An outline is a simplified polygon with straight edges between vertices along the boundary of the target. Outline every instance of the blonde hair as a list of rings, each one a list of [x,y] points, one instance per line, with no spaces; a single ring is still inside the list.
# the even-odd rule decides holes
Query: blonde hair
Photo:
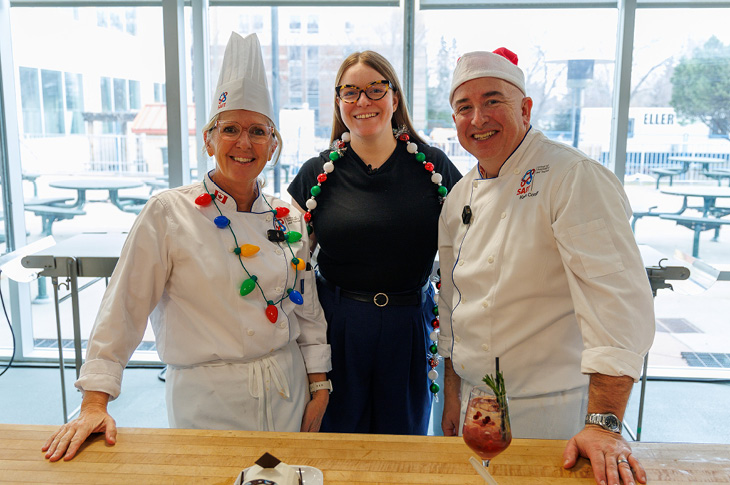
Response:
[[[283,139],[275,124],[266,115],[262,115],[267,119],[269,127],[273,128],[273,134],[277,144],[277,148],[275,152],[272,156],[273,164],[270,166],[274,166],[279,162],[283,147]],[[220,113],[216,113],[202,129],[202,132],[208,134],[208,141],[211,134],[219,117]],[[209,141],[204,145],[202,149],[205,154],[206,148]]]
[[[361,52],[355,52],[351,54],[344,60],[339,69],[335,81],[335,86],[340,85],[345,71],[356,64],[361,63],[375,70],[393,85],[393,96],[399,96],[399,103],[392,116],[391,123],[393,128],[407,127],[411,140],[424,144],[426,144],[418,135],[414,129],[396,72],[390,62],[381,55],[373,51],[368,50]],[[337,101],[337,95],[335,91],[334,98],[334,112],[331,136],[331,142],[341,137],[342,133],[349,130],[342,119]]]

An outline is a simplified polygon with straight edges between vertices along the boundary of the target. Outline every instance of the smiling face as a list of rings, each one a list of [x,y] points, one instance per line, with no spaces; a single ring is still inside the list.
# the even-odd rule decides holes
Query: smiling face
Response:
[[[377,140],[382,137],[392,137],[391,119],[399,101],[397,94],[390,88],[385,96],[378,100],[371,100],[364,93],[360,93],[358,100],[353,103],[347,103],[339,99],[336,100],[343,121],[349,130],[352,137],[364,140]],[[363,89],[369,84],[375,81],[387,80],[384,75],[372,68],[362,63],[357,63],[346,70],[339,81],[338,85],[350,85],[357,86]]]
[[[455,123],[460,144],[470,153],[475,156],[488,176],[496,176],[502,165],[521,142],[529,128],[532,103],[531,98],[525,97],[517,87],[501,79],[485,77],[471,80],[463,84],[456,89],[452,106],[454,112],[452,116]]]
[[[248,129],[252,124],[272,125],[266,116],[256,112],[245,110],[233,110],[220,113],[218,122],[236,121],[243,129],[238,139],[233,140],[223,139],[217,127],[203,134],[209,155],[215,156],[216,166],[212,178],[219,186],[234,196],[241,193],[254,190],[256,178],[263,170],[275,151],[277,144],[273,135],[263,144],[252,143],[249,137]]]

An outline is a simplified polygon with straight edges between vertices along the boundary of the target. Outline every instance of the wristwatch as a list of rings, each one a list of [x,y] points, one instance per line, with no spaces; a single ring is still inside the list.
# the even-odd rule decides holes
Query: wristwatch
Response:
[[[606,430],[620,434],[622,431],[622,423],[614,413],[588,413],[585,419],[585,424],[591,424],[600,426]]]
[[[319,381],[310,383],[309,388],[310,394],[314,394],[316,391],[320,390],[325,389],[329,390],[329,393],[332,393],[333,386],[332,385],[331,380],[326,380],[324,381]]]

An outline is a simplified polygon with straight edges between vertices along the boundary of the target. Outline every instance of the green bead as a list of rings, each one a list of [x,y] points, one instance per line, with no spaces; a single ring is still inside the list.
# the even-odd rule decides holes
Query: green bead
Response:
[[[307,227],[307,231],[308,235],[311,235],[313,231],[313,227],[310,225],[305,226]]]
[[[435,305],[432,310],[432,311],[434,315],[438,315],[439,314],[438,305]]]
[[[438,348],[437,344],[432,344],[429,348],[429,352],[430,350],[431,354],[435,354],[438,352]]]
[[[310,191],[311,195],[315,197],[321,194],[321,187],[317,185],[315,186],[313,186]]]
[[[426,157],[424,153],[420,153],[420,152],[415,154],[415,157],[417,161],[421,162],[425,161]]]
[[[339,159],[340,157],[339,153],[335,151],[334,151],[329,154],[329,157],[331,161],[335,161]]]
[[[294,243],[300,240],[302,236],[302,234],[298,232],[294,231],[289,231],[287,234],[287,241],[290,243]]]
[[[444,186],[439,186],[437,190],[440,196],[444,197],[447,195],[448,191],[448,189]]]
[[[430,391],[434,394],[438,393],[439,389],[440,391],[440,386],[435,382],[433,382],[430,386]]]

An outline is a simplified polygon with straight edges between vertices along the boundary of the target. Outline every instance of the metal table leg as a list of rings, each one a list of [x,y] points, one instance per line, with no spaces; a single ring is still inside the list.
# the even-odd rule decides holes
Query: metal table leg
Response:
[[[52,279],[52,283],[54,290],[54,296],[56,319],[57,339],[58,343],[60,376],[63,412],[63,417],[64,423],[68,423],[67,402],[65,384],[64,360],[63,353],[62,334],[60,318],[60,312],[58,292],[58,277],[54,276]]]

